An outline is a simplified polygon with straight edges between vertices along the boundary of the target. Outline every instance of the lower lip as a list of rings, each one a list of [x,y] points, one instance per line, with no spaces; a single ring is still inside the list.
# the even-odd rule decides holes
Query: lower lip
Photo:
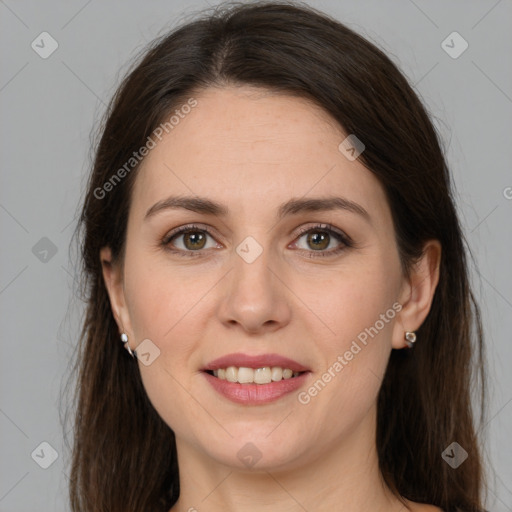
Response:
[[[279,381],[266,384],[243,384],[230,382],[226,380],[220,379],[208,373],[203,372],[207,380],[217,392],[226,398],[234,402],[249,405],[255,405],[269,403],[277,400],[301,387],[310,372],[302,372],[299,376]]]

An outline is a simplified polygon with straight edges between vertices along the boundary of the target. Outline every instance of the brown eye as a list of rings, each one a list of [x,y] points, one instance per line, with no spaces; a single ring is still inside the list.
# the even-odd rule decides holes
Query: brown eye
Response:
[[[201,251],[210,248],[218,247],[212,235],[205,229],[191,225],[176,230],[168,235],[162,240],[162,244],[169,250],[179,255],[186,255],[188,256],[201,254]],[[208,236],[212,241],[208,247]]]
[[[353,243],[349,237],[341,232],[336,231],[328,225],[319,225],[311,228],[302,230],[299,236],[296,240],[293,245],[297,248],[306,253],[308,257],[334,256],[348,248],[352,247]],[[301,241],[304,238],[304,242]]]
[[[330,240],[330,235],[325,232],[320,232],[316,232],[308,233],[307,236],[307,242],[312,249],[317,250],[322,250],[327,248],[329,244]]]
[[[204,233],[197,231],[190,231],[182,234],[184,246],[188,249],[192,250],[196,250],[203,249],[206,241],[206,237]]]

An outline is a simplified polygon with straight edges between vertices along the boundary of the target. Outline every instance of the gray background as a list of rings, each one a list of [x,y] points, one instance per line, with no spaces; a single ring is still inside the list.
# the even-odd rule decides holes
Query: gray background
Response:
[[[1,228],[0,295],[1,321],[0,398],[0,511],[67,511],[67,463],[59,414],[62,409],[59,398],[77,336],[82,304],[73,295],[74,265],[67,254],[90,157],[90,134],[132,57],[150,40],[175,25],[179,17],[211,4],[178,0],[144,2],[83,0],[61,1],[0,0],[0,49],[3,69],[0,78],[1,136],[0,224]],[[495,512],[512,511],[512,381],[510,367],[512,359],[512,274],[510,269],[512,204],[511,143],[512,96],[512,4],[510,0],[474,1],[328,1],[312,0],[308,3],[338,18],[382,47],[404,71],[427,105],[442,136],[457,188],[457,200],[467,239],[472,247],[481,276],[472,268],[476,292],[482,306],[488,350],[491,391],[487,429],[487,453],[491,472],[488,507]],[[455,30],[470,44],[467,50],[455,60],[446,53],[440,43]],[[30,45],[45,30],[58,42],[58,49],[44,60]],[[38,464],[51,462],[49,448],[38,448],[41,442],[48,442],[60,456],[47,470]],[[47,236],[57,251],[53,256],[49,242],[41,239]]]

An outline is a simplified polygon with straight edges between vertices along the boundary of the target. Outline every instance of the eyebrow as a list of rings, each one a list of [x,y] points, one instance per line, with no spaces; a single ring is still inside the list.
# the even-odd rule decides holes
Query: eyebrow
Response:
[[[292,199],[282,204],[278,209],[277,216],[279,220],[290,215],[296,215],[303,212],[342,210],[348,211],[359,215],[371,224],[371,218],[367,211],[359,204],[343,197],[324,197],[320,198],[308,198]],[[194,196],[171,196],[156,203],[148,209],[145,216],[145,221],[159,212],[170,209],[184,209],[203,214],[208,214],[222,217],[226,217],[229,213],[228,207],[204,197]]]

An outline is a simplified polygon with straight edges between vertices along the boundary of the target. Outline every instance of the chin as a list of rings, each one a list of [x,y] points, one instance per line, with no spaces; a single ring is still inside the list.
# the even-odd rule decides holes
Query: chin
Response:
[[[208,456],[226,466],[251,471],[274,471],[280,469],[291,468],[297,463],[297,459],[304,454],[305,441],[290,436],[289,432],[283,431],[283,435],[277,436],[269,435],[270,428],[266,432],[244,429],[237,432],[229,430],[233,438],[225,436],[225,442],[219,443],[219,439],[212,439],[204,440],[203,449]]]

